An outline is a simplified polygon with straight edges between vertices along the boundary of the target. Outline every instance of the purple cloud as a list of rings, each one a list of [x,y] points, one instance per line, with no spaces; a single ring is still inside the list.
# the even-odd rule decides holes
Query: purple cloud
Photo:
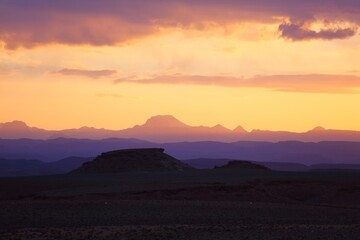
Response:
[[[279,26],[279,31],[281,32],[281,36],[284,38],[290,39],[294,41],[298,41],[314,39],[332,40],[335,39],[343,39],[351,37],[355,35],[356,33],[356,29],[352,28],[341,28],[321,30],[317,32],[313,30],[309,29],[307,29],[304,25],[300,25],[291,23],[284,23]]]

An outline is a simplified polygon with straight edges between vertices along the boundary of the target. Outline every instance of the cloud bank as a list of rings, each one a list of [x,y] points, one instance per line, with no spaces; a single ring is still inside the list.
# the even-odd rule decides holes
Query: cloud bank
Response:
[[[159,76],[153,78],[143,79],[135,79],[123,78],[115,80],[115,83],[155,84],[174,84],[197,85],[213,86],[232,87],[263,88],[277,91],[296,92],[330,93],[360,93],[360,77],[352,75],[333,75],[312,74],[308,75],[280,75],[258,76],[250,78],[242,78],[218,76],[198,76],[194,75],[190,76],[179,75]]]
[[[183,29],[193,28],[203,32],[207,23],[222,27],[230,24],[246,22],[279,23],[280,36],[294,40],[324,39],[328,40],[348,38],[356,34],[356,28],[360,23],[360,2],[356,0],[253,0],[225,0],[221,1],[209,0],[199,0],[195,1],[185,0],[135,0],[129,1],[121,0],[117,1],[109,0],[98,1],[94,0],[71,0],[53,1],[35,0],[31,1],[25,0],[13,0],[9,1],[0,1],[0,41],[4,43],[6,48],[14,49],[21,47],[30,48],[47,44],[64,44],[73,45],[86,44],[100,46],[118,44],[155,34],[162,28],[174,27]],[[337,28],[326,28],[315,31],[302,24],[305,22],[309,24],[317,22],[340,24]],[[356,26],[352,28],[341,25],[342,21]],[[285,24],[281,22],[285,20],[289,22]]]
[[[54,74],[58,74],[68,76],[77,76],[91,78],[95,79],[98,78],[106,77],[110,77],[117,73],[117,71],[113,70],[106,70],[108,69],[102,70],[94,70],[76,69],[65,68],[60,70],[52,72]]]

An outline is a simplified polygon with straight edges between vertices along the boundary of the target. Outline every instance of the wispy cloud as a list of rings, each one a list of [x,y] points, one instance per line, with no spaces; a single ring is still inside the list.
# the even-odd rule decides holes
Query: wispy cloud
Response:
[[[213,86],[232,87],[263,88],[277,91],[298,92],[335,93],[360,93],[360,77],[353,75],[333,75],[311,74],[309,75],[281,75],[257,76],[250,78],[216,76],[199,76],[193,75],[189,76],[181,75],[175,75],[159,76],[152,78],[145,79],[123,78],[115,80],[115,83],[155,84],[176,84],[199,85]]]
[[[86,44],[102,46],[107,45],[113,45],[157,33],[160,28],[175,27],[184,29],[192,27],[202,32],[207,22],[219,26],[226,26],[230,24],[245,22],[279,23],[279,29],[283,37],[295,40],[316,39],[341,39],[353,36],[355,32],[354,28],[342,27],[338,29],[333,28],[314,31],[304,27],[300,22],[310,22],[323,21],[336,23],[340,21],[351,23],[358,26],[360,22],[360,5],[358,0],[279,0],[275,1],[263,0],[226,0],[222,1],[208,0],[191,1],[187,0],[158,0],[148,1],[142,0],[122,1],[104,0],[100,2],[93,0],[73,0],[51,1],[33,0],[30,5],[29,0],[14,0],[10,1],[0,1],[0,41],[4,42],[7,49],[15,49],[20,47],[31,48],[41,45],[57,43],[73,45]],[[287,24],[280,23],[285,19],[291,22]]]
[[[68,76],[78,76],[95,79],[97,78],[108,77],[114,76],[117,72],[116,70],[106,70],[108,69],[102,70],[93,70],[79,69],[75,69],[65,68],[60,70],[52,72],[54,74],[58,74]]]
[[[0,67],[0,76],[5,76],[9,75],[9,72],[4,69],[1,69]]]
[[[8,68],[4,66],[1,66],[0,64],[0,76],[8,76],[12,74],[14,72]]]

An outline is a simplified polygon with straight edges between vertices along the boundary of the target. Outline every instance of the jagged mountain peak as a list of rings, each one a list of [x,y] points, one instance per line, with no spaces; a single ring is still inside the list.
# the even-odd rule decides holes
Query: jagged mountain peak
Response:
[[[216,125],[211,128],[216,129],[226,129],[223,125],[219,124]]]
[[[248,132],[240,125],[238,126],[234,129],[233,128],[233,132],[243,133]]]

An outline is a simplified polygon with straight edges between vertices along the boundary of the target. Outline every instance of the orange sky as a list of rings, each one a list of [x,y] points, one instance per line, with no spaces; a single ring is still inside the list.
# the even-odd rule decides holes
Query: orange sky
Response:
[[[0,9],[5,9],[0,18],[0,122],[22,120],[30,125],[50,129],[60,129],[87,126],[120,129],[142,123],[152,115],[170,114],[191,125],[215,125],[219,123],[230,128],[241,125],[248,130],[255,129],[305,131],[319,125],[333,129],[347,129],[360,130],[360,37],[357,30],[360,20],[360,7],[355,0],[334,1],[330,4],[325,1],[296,0],[291,4],[284,1],[276,1],[270,6],[265,0],[243,1],[226,0],[222,3],[202,0],[197,2],[172,0],[165,3],[159,0],[148,6],[145,1],[120,1],[116,3],[107,0],[97,7],[96,1],[89,1],[85,8],[66,0],[60,5],[35,0],[33,5],[26,4],[24,0],[0,3]],[[334,3],[343,4],[343,8],[338,8]]]

